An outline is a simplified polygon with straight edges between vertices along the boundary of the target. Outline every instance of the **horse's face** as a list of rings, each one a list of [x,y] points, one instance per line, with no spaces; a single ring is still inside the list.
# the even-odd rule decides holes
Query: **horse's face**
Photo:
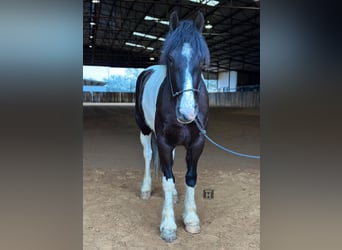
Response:
[[[201,79],[201,70],[203,63],[200,58],[193,50],[190,43],[184,43],[183,45],[170,52],[168,59],[168,67],[171,87],[173,91],[173,94],[176,99],[176,116],[178,121],[182,123],[189,123],[193,121],[196,117],[198,113],[198,104],[197,106],[199,88]]]
[[[168,75],[168,79],[173,97],[176,101],[176,109],[175,111],[177,120],[181,123],[189,123],[194,121],[199,111],[198,106],[199,90],[202,84],[201,73],[202,67],[205,67],[209,65],[209,50],[201,34],[204,26],[204,18],[201,12],[198,13],[194,21],[187,20],[179,22],[178,17],[176,12],[173,12],[170,17],[170,31],[165,42],[164,43],[160,63],[167,65]]]

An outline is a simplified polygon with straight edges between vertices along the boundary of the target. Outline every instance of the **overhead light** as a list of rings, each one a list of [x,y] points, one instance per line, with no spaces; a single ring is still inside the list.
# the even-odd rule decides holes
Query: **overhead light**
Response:
[[[151,39],[157,39],[157,37],[156,36],[143,33],[137,32],[133,32],[133,35],[144,37]]]
[[[154,57],[150,57],[150,60],[153,61],[156,59]]]
[[[127,42],[125,42],[125,46],[126,45],[134,47],[145,48],[145,46],[138,44]]]
[[[145,15],[144,20],[157,21],[159,21],[159,19],[155,17],[150,16],[146,16]]]
[[[152,39],[158,39],[160,41],[165,41],[165,38],[161,37],[159,37],[152,35],[147,34],[138,32],[133,32],[133,35],[147,38]]]
[[[135,46],[137,45],[132,43],[126,42],[125,41],[125,45],[131,46]]]
[[[169,25],[169,21],[165,21],[161,20],[158,18],[150,16],[146,16],[145,15],[144,20],[150,21],[154,21],[158,23],[164,24],[165,25]]]
[[[89,48],[92,48],[92,45],[89,45]]]
[[[195,3],[197,3],[202,4],[210,6],[212,6],[212,7],[217,5],[218,3],[219,5],[219,1],[211,0],[188,0]]]
[[[91,27],[92,26],[96,25],[96,23],[94,22],[90,22]]]
[[[92,0],[92,3],[100,3],[100,0]]]
[[[206,29],[212,29],[213,26],[211,25],[209,21],[207,21],[207,24],[205,26]]]
[[[161,20],[157,22],[162,24],[166,25],[169,25],[169,21],[165,21]]]
[[[125,42],[125,45],[139,48],[142,48],[153,51],[155,49],[151,47],[146,47],[142,45],[128,42]]]
[[[93,37],[94,36],[90,35],[89,38],[92,39]]]

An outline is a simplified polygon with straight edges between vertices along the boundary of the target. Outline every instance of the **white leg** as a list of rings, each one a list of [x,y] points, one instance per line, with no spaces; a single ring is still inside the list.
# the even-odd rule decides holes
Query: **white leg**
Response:
[[[162,182],[164,193],[164,203],[162,213],[162,218],[160,228],[161,235],[162,239],[166,241],[167,242],[171,242],[176,239],[176,232],[177,226],[175,222],[175,219],[173,205],[173,190],[175,190],[175,186],[173,181],[170,177],[167,181],[165,176],[163,176]]]
[[[175,187],[172,192],[173,198],[173,202],[174,204],[178,203],[178,193]]]
[[[178,203],[178,193],[175,187],[175,186],[174,184],[174,188],[172,192],[173,196],[173,202],[174,204]],[[175,150],[174,148],[172,152],[173,159],[174,161],[175,155]]]
[[[190,187],[186,185],[186,191],[184,204],[183,223],[184,221],[186,231],[190,232],[191,233],[199,233],[200,231],[200,223],[199,218],[196,212],[197,208],[196,209],[195,196],[195,189],[194,187]]]
[[[149,199],[151,195],[151,171],[150,167],[152,155],[151,140],[151,134],[146,136],[141,133],[140,134],[140,139],[141,143],[143,146],[143,153],[145,161],[145,170],[143,182],[141,188],[141,198],[144,199]]]

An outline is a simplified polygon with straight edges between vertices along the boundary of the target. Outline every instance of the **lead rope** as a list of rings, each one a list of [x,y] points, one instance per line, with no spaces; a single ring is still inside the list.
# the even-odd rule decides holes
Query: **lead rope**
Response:
[[[205,129],[203,129],[198,120],[196,116],[196,119],[194,120],[197,127],[202,135],[210,142],[217,147],[224,151],[238,156],[250,158],[255,159],[260,159],[260,156],[258,155],[251,155],[239,153],[230,149],[224,147],[220,145],[211,139],[207,134]]]

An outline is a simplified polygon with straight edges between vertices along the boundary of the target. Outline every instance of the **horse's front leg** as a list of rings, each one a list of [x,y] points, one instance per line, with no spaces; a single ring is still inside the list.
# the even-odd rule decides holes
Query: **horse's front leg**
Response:
[[[199,218],[197,214],[197,209],[195,199],[195,188],[197,180],[197,166],[198,160],[203,150],[204,143],[201,137],[200,137],[196,144],[189,148],[187,148],[186,159],[187,167],[186,180],[186,191],[184,205],[183,221],[185,226],[186,231],[193,233],[200,233],[200,222]]]
[[[175,192],[175,181],[174,176],[172,170],[173,159],[172,154],[173,148],[168,145],[164,143],[158,143],[160,162],[164,175],[162,179],[162,185],[164,192],[164,203],[162,213],[162,217],[160,226],[161,238],[167,242],[173,242],[176,238],[176,232],[177,226],[175,220],[173,204],[173,200]]]

